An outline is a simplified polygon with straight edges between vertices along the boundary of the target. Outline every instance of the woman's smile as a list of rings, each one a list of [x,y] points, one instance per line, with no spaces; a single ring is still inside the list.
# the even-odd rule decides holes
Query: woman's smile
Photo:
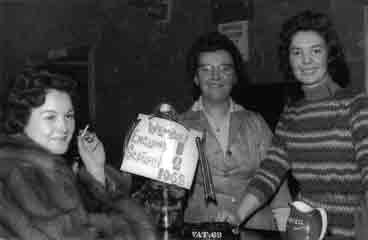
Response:
[[[312,75],[318,71],[320,69],[317,67],[313,67],[315,68],[302,68],[300,69],[302,74],[308,75]]]
[[[296,79],[304,85],[310,86],[314,86],[324,81],[324,80],[328,74],[327,68],[328,64],[327,58],[328,56],[328,49],[324,40],[317,32],[311,31],[300,31],[295,33],[291,40],[290,48],[289,53],[289,57],[290,65]]]
[[[55,154],[64,154],[67,150],[73,135],[75,127],[74,110],[70,96],[64,92],[56,90],[50,90],[45,97],[45,103],[38,107],[34,108],[31,114],[30,119],[24,130],[27,135],[44,148]]]
[[[207,84],[208,87],[213,88],[221,88],[225,87],[225,84],[218,81],[209,81]]]

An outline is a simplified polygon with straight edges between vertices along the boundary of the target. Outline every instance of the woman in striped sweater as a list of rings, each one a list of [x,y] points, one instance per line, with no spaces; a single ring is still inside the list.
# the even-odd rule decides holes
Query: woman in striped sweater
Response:
[[[348,80],[348,73],[343,53],[336,34],[329,19],[326,15],[309,11],[305,11],[287,20],[283,26],[280,36],[281,42],[279,50],[280,66],[286,77],[295,79],[300,83],[303,96],[286,107],[278,123],[273,143],[255,176],[249,185],[247,193],[240,204],[236,216],[223,212],[219,214],[220,218],[227,219],[233,223],[242,222],[273,195],[283,178],[289,170],[298,182],[300,189],[297,199],[304,201],[314,207],[321,207],[327,210],[328,218],[328,235],[344,239],[354,239],[354,216],[360,209],[360,200],[367,198],[368,176],[368,98],[362,93],[357,92],[345,87],[344,80]]]

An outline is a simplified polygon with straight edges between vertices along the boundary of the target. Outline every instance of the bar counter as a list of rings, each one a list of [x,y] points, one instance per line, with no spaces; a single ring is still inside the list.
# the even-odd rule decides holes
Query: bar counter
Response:
[[[270,231],[266,230],[250,229],[243,229],[241,230],[243,238],[239,240],[287,240],[285,233],[286,232]],[[163,232],[159,232],[159,236],[158,240],[193,240],[196,238],[185,237],[183,236],[179,233],[172,233],[165,231]],[[326,236],[322,239],[325,240],[338,240],[340,239],[336,238],[330,236]]]
[[[245,236],[245,240],[282,240],[286,238],[283,238],[281,233],[277,231],[272,231],[253,229],[246,229],[242,228],[241,231],[242,236]],[[159,234],[159,240],[191,240],[195,238],[185,237],[181,235],[180,232],[176,232],[160,231]]]

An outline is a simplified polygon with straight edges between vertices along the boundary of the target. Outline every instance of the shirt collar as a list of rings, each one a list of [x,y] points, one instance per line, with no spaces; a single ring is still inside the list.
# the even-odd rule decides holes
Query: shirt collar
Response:
[[[198,100],[193,104],[191,109],[195,112],[198,111],[204,111],[204,107],[202,97],[201,95]],[[230,113],[244,110],[244,108],[240,105],[236,103],[230,97]]]

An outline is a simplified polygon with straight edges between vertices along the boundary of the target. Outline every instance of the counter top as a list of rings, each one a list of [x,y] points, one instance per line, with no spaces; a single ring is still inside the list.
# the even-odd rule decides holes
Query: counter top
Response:
[[[245,236],[245,240],[281,240],[283,239],[280,232],[276,231],[268,231],[266,230],[250,229],[245,228],[241,229],[241,236]],[[177,233],[165,231],[161,231],[160,233],[159,231],[159,240],[191,240],[195,238],[183,237],[178,231]]]
[[[250,229],[245,228],[241,229],[241,233],[243,237],[242,240],[286,240],[286,237],[285,232],[271,231],[266,230]],[[192,240],[196,238],[193,238],[184,237],[179,233],[174,233],[165,231],[163,232],[159,232],[159,236],[158,240]],[[326,240],[336,240],[339,238],[336,238],[327,236],[323,239]]]

